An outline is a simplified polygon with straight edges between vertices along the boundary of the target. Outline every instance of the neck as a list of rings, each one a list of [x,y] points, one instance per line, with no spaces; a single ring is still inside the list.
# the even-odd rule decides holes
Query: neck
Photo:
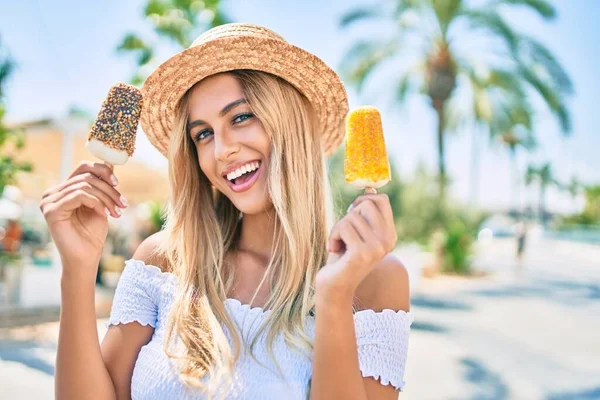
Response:
[[[257,214],[244,214],[241,223],[241,233],[238,245],[239,251],[252,253],[267,262],[271,258],[273,246],[273,240],[275,233],[275,213],[273,209]]]

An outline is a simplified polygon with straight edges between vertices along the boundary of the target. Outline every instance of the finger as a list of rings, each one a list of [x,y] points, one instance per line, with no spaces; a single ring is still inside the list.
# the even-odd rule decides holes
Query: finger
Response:
[[[60,184],[45,191],[42,196],[42,199],[64,190],[67,187],[73,184],[80,175],[89,174],[103,181],[111,186],[117,186],[118,181],[111,168],[110,164],[107,165],[99,163],[93,163],[86,161],[82,161],[69,177],[68,179]]]
[[[121,216],[122,212],[117,206],[117,204],[107,194],[96,188],[87,182],[81,182],[77,184],[72,185],[60,192],[48,197],[48,202],[58,203],[64,198],[71,195],[71,193],[76,192],[82,190],[91,195],[99,199],[103,203],[104,207],[108,209],[113,217],[117,218]]]
[[[371,201],[364,201],[359,204],[351,211],[352,213],[356,212],[360,214],[366,221],[370,226],[375,233],[381,234],[385,233],[386,227],[386,222],[382,214],[377,206]]]
[[[351,205],[351,209],[357,206],[363,202],[369,200],[373,201],[382,214],[385,218],[389,218],[390,222],[394,220],[390,201],[388,195],[383,193],[376,194],[365,194],[360,196],[355,199]]]
[[[90,173],[86,173],[80,176],[80,181],[84,181],[89,183],[96,188],[107,194],[112,199],[114,203],[118,205],[122,208],[128,207],[128,203],[124,196],[111,185],[100,179]]]
[[[362,239],[357,227],[360,226],[360,223],[356,221],[354,216],[350,216],[350,218],[345,218],[340,225],[339,233],[340,237],[344,244],[346,248],[352,247],[353,248],[361,248],[364,244],[363,239]],[[363,223],[367,226],[366,222]]]
[[[373,229],[366,220],[360,213],[357,209],[356,211],[352,210],[354,211],[343,218],[348,220],[358,234],[362,243],[367,243],[374,235]]]
[[[339,222],[335,224],[330,234],[327,245],[327,251],[337,253],[343,250],[344,245],[341,239],[339,231],[340,227],[340,223]]]
[[[397,240],[397,233],[395,224],[389,203],[387,196],[382,197],[378,195],[375,195],[380,197],[376,200],[388,206],[389,212],[382,214],[380,210],[383,207],[378,207],[376,203],[373,199],[362,199],[356,207],[355,209],[361,212],[365,217],[373,229],[377,238],[383,243],[386,248],[390,251],[395,247]]]
[[[93,174],[107,183],[113,186],[118,186],[118,181],[113,172],[112,165],[103,163],[92,162],[88,161],[82,161],[79,165],[69,177],[70,179],[74,176],[88,172]]]
[[[68,186],[76,186],[82,182],[86,182],[107,194],[112,198],[112,200],[122,208],[128,207],[128,203],[124,196],[119,192],[111,185],[108,184],[91,173],[87,172],[79,175],[77,175],[63,183],[47,193],[46,196],[47,197],[65,190]]]
[[[340,252],[349,245],[355,245],[362,241],[358,233],[346,216],[339,221],[333,228],[328,241],[327,251],[335,253]],[[349,233],[345,231],[350,231]]]
[[[51,214],[56,211],[61,210],[72,211],[83,206],[92,209],[99,214],[105,217],[107,216],[106,209],[101,200],[88,193],[82,189],[78,189],[61,198],[58,202],[52,204],[44,210],[44,215]]]

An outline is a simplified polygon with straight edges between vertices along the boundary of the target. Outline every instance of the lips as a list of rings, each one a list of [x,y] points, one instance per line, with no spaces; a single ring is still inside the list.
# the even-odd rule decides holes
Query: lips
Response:
[[[253,185],[258,179],[262,171],[262,162],[260,162],[259,167],[255,170],[249,173],[247,173],[235,179],[235,183],[227,179],[226,176],[224,178],[231,189],[235,192],[239,193],[250,189]]]

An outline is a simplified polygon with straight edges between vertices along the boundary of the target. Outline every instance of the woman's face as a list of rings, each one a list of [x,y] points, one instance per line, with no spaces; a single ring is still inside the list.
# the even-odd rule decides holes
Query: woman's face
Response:
[[[262,212],[271,206],[267,191],[267,175],[271,144],[260,120],[254,115],[246,102],[242,87],[236,78],[228,74],[217,74],[201,81],[191,89],[188,106],[188,132],[197,150],[200,168],[214,187],[228,197],[237,208],[245,214],[253,214]]]

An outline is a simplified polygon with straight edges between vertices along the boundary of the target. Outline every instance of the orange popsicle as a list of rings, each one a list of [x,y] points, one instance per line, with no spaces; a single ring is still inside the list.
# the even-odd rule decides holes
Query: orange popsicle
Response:
[[[345,157],[344,165],[346,182],[358,189],[377,189],[388,183],[391,178],[390,167],[385,144],[380,113],[377,108],[370,106],[364,106],[353,110],[347,115],[346,122]]]

